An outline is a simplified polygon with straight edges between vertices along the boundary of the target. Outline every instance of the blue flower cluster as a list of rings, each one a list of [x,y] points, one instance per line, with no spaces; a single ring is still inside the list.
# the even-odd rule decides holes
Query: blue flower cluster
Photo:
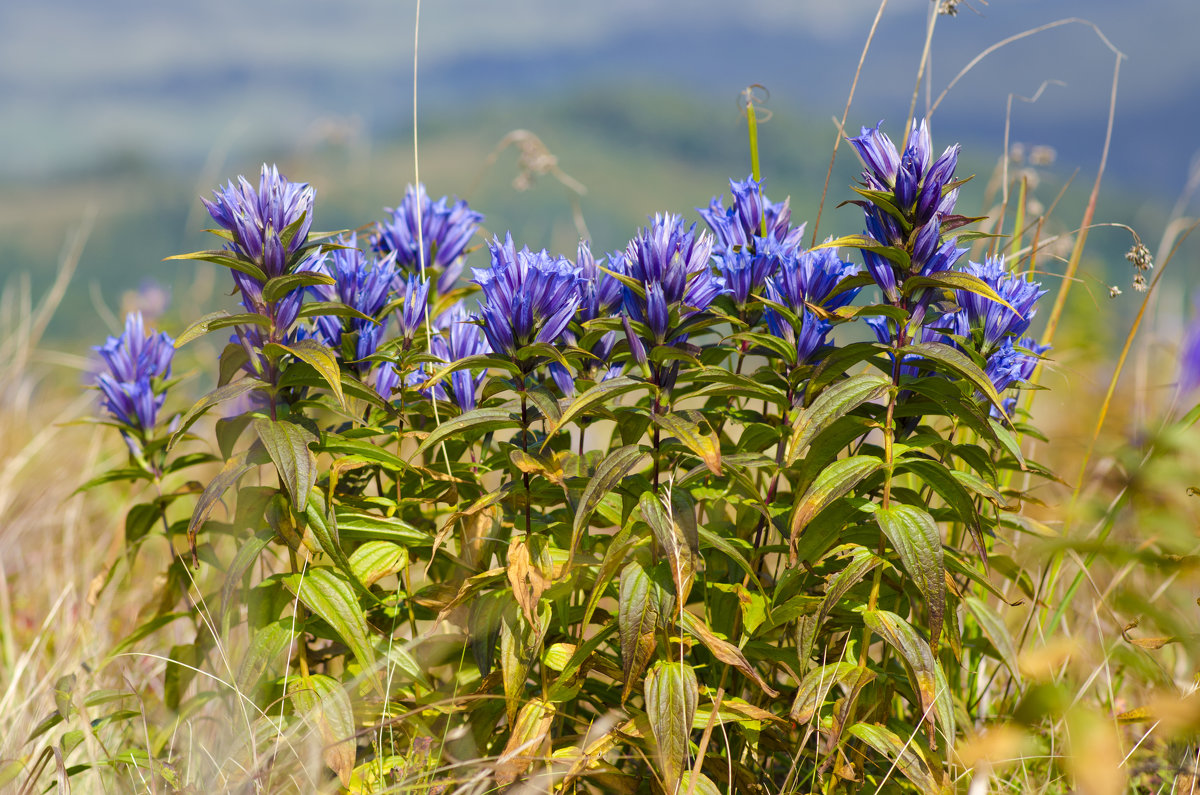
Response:
[[[143,434],[152,430],[156,425],[159,411],[164,403],[165,395],[156,385],[156,381],[169,376],[174,352],[174,340],[165,332],[146,331],[140,311],[127,314],[124,330],[119,337],[109,337],[104,344],[93,348],[103,360],[108,370],[97,375],[96,383],[101,392],[103,408],[123,426],[129,441],[129,431]]]
[[[629,362],[615,355],[621,336],[605,320],[620,316],[630,358],[669,390],[679,362],[649,364],[649,352],[659,345],[687,348],[688,336],[707,324],[714,304],[733,309],[746,328],[759,328],[788,343],[790,368],[820,360],[838,311],[852,302],[861,288],[862,266],[845,261],[829,243],[808,251],[803,245],[804,224],[793,225],[789,201],[771,202],[759,180],[730,181],[730,206],[719,196],[698,211],[711,231],[699,231],[676,214],[657,214],[623,249],[598,260],[584,240],[575,260],[515,246],[511,235],[489,242],[490,267],[473,271],[479,308],[472,314],[456,292],[469,246],[484,217],[461,200],[431,199],[421,185],[407,187],[403,201],[370,233],[365,252],[353,234],[322,250],[307,244],[314,192],[307,184],[289,182],[264,164],[257,191],[242,177],[204,202],[236,258],[253,266],[234,270],[234,278],[246,309],[271,317],[271,327],[296,336],[309,335],[337,351],[354,373],[389,398],[402,386],[420,386],[429,379],[428,364],[399,371],[394,351],[408,352],[420,339],[430,359],[450,363],[485,353],[505,357],[527,375],[552,357],[528,354],[529,346],[565,344],[586,352],[571,368],[553,361],[548,371],[563,394],[573,394],[577,377],[598,381],[616,376]],[[970,290],[959,290],[954,312],[933,304],[935,289],[913,298],[899,289],[906,278],[955,269],[965,250],[943,234],[966,220],[952,214],[959,190],[954,179],[959,147],[951,146],[935,159],[927,123],[915,121],[901,153],[878,125],[849,140],[864,162],[862,197],[867,232],[874,243],[863,250],[864,267],[888,303],[910,309],[913,319],[909,337],[973,346],[986,360],[986,371],[1001,391],[1027,379],[1044,351],[1025,334],[1042,292],[1036,284],[1007,272],[1001,259],[961,268],[992,288],[1012,309]],[[453,400],[463,410],[474,407],[484,372],[464,370],[426,391],[431,397]],[[355,309],[355,316],[323,316],[293,329],[304,295]],[[266,279],[312,271],[331,283],[314,285],[264,299]],[[869,321],[882,341],[903,333],[878,316]],[[257,327],[245,327],[237,338],[249,351],[262,343]],[[931,307],[943,310],[942,316],[925,318]]]
[[[907,249],[911,264],[904,270],[879,253],[863,250],[863,257],[867,270],[883,292],[886,300],[894,304],[900,301],[899,285],[907,277],[951,270],[966,250],[957,247],[954,239],[943,239],[942,228],[951,218],[958,194],[954,176],[959,150],[959,145],[950,146],[934,161],[932,155],[932,143],[927,123],[923,120],[914,120],[902,154],[879,128],[862,128],[860,136],[849,139],[865,165],[862,177],[867,190],[887,195],[891,208],[897,211],[900,218],[875,202],[863,202],[868,235],[882,245]]]

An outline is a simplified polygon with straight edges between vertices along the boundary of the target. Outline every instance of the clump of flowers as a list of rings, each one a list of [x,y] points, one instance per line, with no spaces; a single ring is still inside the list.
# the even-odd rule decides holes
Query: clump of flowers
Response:
[[[496,239],[489,245],[493,266],[486,270],[475,270],[475,282],[482,290],[480,321],[489,344],[494,352],[517,360],[522,349],[536,343],[555,344],[563,334],[581,302],[580,287],[581,280],[575,265],[562,257],[552,257],[547,251],[532,252],[526,247],[518,251],[510,235],[502,242]]]
[[[862,128],[860,136],[849,139],[866,167],[862,173],[863,187],[855,190],[866,200],[858,202],[864,209],[868,235],[882,247],[889,247],[904,252],[904,257],[888,256],[888,252],[863,249],[865,267],[883,292],[887,303],[901,303],[900,285],[910,276],[924,276],[952,269],[965,250],[956,246],[954,239],[944,239],[942,233],[967,221],[952,214],[959,191],[954,177],[959,149],[958,144],[949,147],[934,161],[932,154],[932,143],[927,123],[923,120],[914,120],[902,154],[879,126]]]
[[[436,288],[439,295],[448,293],[454,288],[465,265],[465,251],[485,216],[473,210],[463,200],[451,201],[447,196],[432,202],[423,185],[408,185],[402,203],[394,209],[387,208],[392,218],[376,225],[372,246],[379,254],[395,253],[397,267],[404,273],[414,272],[422,275],[430,269],[437,277]]]
[[[120,335],[107,337],[105,344],[92,348],[99,354],[108,371],[97,374],[96,384],[102,395],[101,406],[121,427],[122,433],[132,452],[140,453],[141,444],[157,424],[158,413],[166,399],[162,381],[169,376],[174,352],[174,339],[165,332],[147,331],[140,311],[127,314],[124,330]]]

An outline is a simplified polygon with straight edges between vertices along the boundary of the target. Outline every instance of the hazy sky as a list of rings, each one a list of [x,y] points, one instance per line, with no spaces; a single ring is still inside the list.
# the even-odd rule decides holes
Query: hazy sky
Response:
[[[202,3],[165,3],[158,0],[47,0],[0,5],[0,124],[8,144],[0,150],[0,171],[35,176],[123,152],[167,159],[198,156],[223,137],[247,146],[294,140],[323,116],[360,116],[370,124],[401,122],[409,110],[415,0],[208,0]],[[421,8],[421,75],[425,110],[480,100],[534,103],[541,94],[606,80],[683,88],[701,99],[727,102],[748,82],[765,82],[778,106],[828,117],[839,113],[878,2],[874,0],[677,0],[570,3],[554,0],[425,0]],[[1200,144],[1196,120],[1200,94],[1199,1],[1184,0],[964,0],[957,17],[939,17],[933,42],[930,84],[935,95],[976,54],[992,43],[1027,29],[1076,16],[1091,19],[1128,58],[1121,66],[1114,168],[1137,174],[1139,157],[1157,184],[1167,184]],[[1079,152],[1080,163],[1097,158],[1115,56],[1087,25],[1067,24],[1017,43],[989,57],[958,86],[939,112],[954,133],[1001,130],[1008,94],[1029,95],[1048,84],[1037,106],[1018,106],[1014,120],[1017,137],[1043,134],[1049,142]],[[905,113],[924,36],[928,0],[891,0],[858,90],[852,124]]]

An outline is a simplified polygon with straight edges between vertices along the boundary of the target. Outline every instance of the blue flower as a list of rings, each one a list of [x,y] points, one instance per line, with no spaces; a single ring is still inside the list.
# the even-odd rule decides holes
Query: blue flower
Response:
[[[687,229],[680,215],[655,215],[651,227],[643,229],[628,245],[623,258],[622,268],[626,275],[644,284],[644,296],[624,285],[624,310],[632,319],[647,324],[651,329],[654,343],[660,344],[672,341],[671,329],[667,329],[669,309],[678,305],[682,319],[705,309],[719,295],[727,291],[723,279],[715,276],[710,265],[713,240],[709,234],[696,234],[694,225]]]
[[[1010,305],[1011,309],[996,301],[966,290],[956,290],[956,299],[962,310],[952,314],[954,333],[964,337],[971,336],[973,330],[979,330],[981,337],[980,351],[986,354],[1007,337],[1019,337],[1026,332],[1036,312],[1036,302],[1047,292],[1026,277],[1007,271],[1003,257],[985,259],[983,264],[971,262],[964,268],[964,272],[978,277]]]
[[[306,244],[311,223],[315,191],[306,183],[294,183],[281,176],[276,167],[263,164],[257,192],[244,177],[239,176],[237,185],[230,181],[224,189],[213,192],[214,200],[201,199],[215,222],[230,233],[229,247],[234,253],[258,266],[268,279],[305,269],[296,259]],[[262,294],[263,282],[236,269],[232,275],[248,311],[271,315],[277,326],[287,327],[291,323],[282,323],[279,314],[269,312]],[[282,314],[283,319],[290,313],[290,309]]]
[[[445,325],[446,335],[437,334],[431,339],[430,353],[449,364],[471,357],[492,352],[478,327],[459,302],[439,318]],[[454,401],[464,412],[476,407],[476,392],[486,377],[486,370],[480,370],[476,375],[467,369],[454,371],[449,378]],[[440,399],[445,399],[440,383],[435,392]]]
[[[797,327],[768,306],[765,316],[770,333],[796,346],[798,364],[804,364],[824,343],[833,324],[817,317],[807,306],[812,305],[831,310],[850,304],[860,288],[848,290],[835,296],[830,295],[841,280],[860,271],[858,266],[841,260],[835,248],[802,251],[798,256],[783,257],[779,271],[766,282],[766,293],[769,300],[788,309],[799,318],[801,324]]]
[[[165,399],[165,393],[155,389],[153,381],[169,376],[174,352],[174,340],[164,332],[146,331],[141,312],[127,314],[124,331],[117,337],[109,337],[103,345],[94,348],[109,370],[97,376],[97,385],[102,392],[102,407],[120,423],[142,432],[152,430],[157,420],[157,414]]]
[[[805,227],[803,223],[794,228],[790,226],[791,213],[788,199],[780,203],[772,203],[762,192],[762,182],[748,177],[742,183],[730,179],[730,191],[734,200],[730,208],[724,208],[721,197],[713,197],[708,208],[696,208],[716,236],[713,252],[720,257],[734,250],[749,248],[758,251],[762,245],[756,238],[771,239],[782,251],[800,248]]]
[[[372,246],[380,253],[396,252],[396,263],[402,271],[420,273],[422,268],[431,269],[438,273],[437,294],[444,294],[453,289],[464,267],[464,252],[485,216],[470,209],[465,201],[459,200],[452,203],[446,196],[434,203],[430,200],[423,185],[408,185],[403,202],[396,209],[386,208],[392,217],[389,221],[377,224]]]
[[[780,252],[763,245],[764,250],[760,252],[747,248],[727,252],[716,259],[717,267],[735,305],[740,310],[744,310],[752,303],[751,295],[761,294],[767,281],[779,268],[781,260]]]
[[[611,254],[607,265],[602,268],[603,260],[596,260],[587,241],[580,241],[576,263],[581,280],[580,284],[581,302],[575,318],[581,322],[610,317],[619,311],[622,301],[622,284],[607,271],[622,273],[624,258],[619,254]],[[623,368],[620,364],[612,365],[608,362],[618,338],[617,333],[611,331],[604,334],[587,349],[594,357],[582,361],[580,375],[601,381],[618,376]],[[550,362],[549,369],[551,376],[564,395],[569,396],[575,393],[574,377],[568,368],[556,362]],[[579,346],[580,340],[570,326],[563,334],[568,345]]]
[[[341,303],[375,319],[386,305],[398,274],[392,253],[378,260],[370,260],[357,246],[356,236],[338,240],[341,247],[333,248],[326,259],[312,268],[335,279],[333,285],[317,285],[310,289],[321,300]],[[341,349],[344,332],[356,334],[353,360],[360,362],[376,352],[384,330],[384,324],[356,318],[345,319],[333,316],[321,316],[316,319],[316,338],[337,351]]]
[[[544,250],[533,254],[527,247],[517,251],[510,234],[502,244],[497,238],[489,245],[493,266],[487,270],[475,270],[475,281],[482,289],[480,320],[489,344],[494,352],[516,359],[519,350],[533,343],[556,343],[563,334],[581,302],[580,287],[581,280],[575,265],[562,257],[552,257]]]
[[[995,350],[989,355],[986,363],[985,372],[998,392],[1021,386],[1030,379],[1042,357],[1049,349],[1050,345],[1039,345],[1032,337],[1027,337],[1014,344],[1014,337],[1008,336],[1003,339]],[[1016,397],[1010,397],[1003,400],[1003,408],[1009,415],[1015,407]],[[997,413],[993,408],[993,416]]]
[[[858,137],[848,139],[866,167],[862,177],[867,186],[874,190],[894,193],[900,208],[917,226],[927,223],[939,215],[951,215],[958,193],[957,188],[945,191],[952,182],[960,147],[956,144],[947,148],[937,160],[932,162],[932,143],[927,123],[924,119],[914,120],[902,155],[898,153],[895,146],[888,136],[880,131],[881,121],[875,128],[863,127]]]
[[[953,239],[943,239],[941,225],[952,213],[959,191],[952,187],[959,149],[958,144],[947,148],[935,162],[932,157],[932,144],[927,123],[923,120],[914,120],[904,152],[898,153],[893,143],[879,128],[862,128],[860,136],[849,139],[866,167],[862,174],[864,186],[878,192],[891,193],[901,219],[870,201],[861,201],[866,218],[867,234],[882,245],[901,248],[909,254],[911,262],[907,272],[897,273],[898,266],[879,254],[864,250],[863,255],[867,270],[880,287],[888,303],[897,304],[900,300],[899,284],[910,276],[923,275],[952,269],[965,250],[957,247]],[[917,304],[922,307],[932,299],[931,291],[924,291]]]

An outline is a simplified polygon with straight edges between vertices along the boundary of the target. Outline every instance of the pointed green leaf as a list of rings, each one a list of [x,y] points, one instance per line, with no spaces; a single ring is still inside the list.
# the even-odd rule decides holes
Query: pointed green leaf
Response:
[[[349,556],[349,563],[356,577],[364,586],[369,587],[382,578],[398,572],[408,564],[408,551],[403,547],[390,541],[372,540],[361,545]]]
[[[375,674],[376,652],[370,641],[370,630],[363,610],[355,596],[355,591],[345,574],[334,568],[320,566],[283,576],[282,582],[311,612],[329,624],[354,655],[367,677],[378,690],[380,686]]]
[[[197,501],[187,529],[189,543],[194,559],[196,544],[196,535],[201,526],[205,523],[228,488],[235,484],[248,471],[255,468],[256,464],[247,464],[245,455],[239,455],[229,460],[218,474],[206,487]]]
[[[873,632],[881,637],[901,655],[912,677],[920,702],[919,707],[926,720],[933,726],[938,717],[936,702],[939,698],[950,699],[949,691],[939,692],[937,678],[936,661],[929,645],[909,623],[896,614],[881,610],[865,610],[862,615],[865,625]]]
[[[576,417],[594,406],[636,389],[646,387],[645,383],[625,376],[621,376],[598,383],[575,398],[549,430],[542,448],[548,443],[555,433]]]
[[[356,726],[350,697],[335,678],[319,674],[313,674],[303,678],[301,688],[292,692],[297,710],[316,726],[323,743],[323,757],[325,762],[337,775],[343,786],[349,786],[355,763],[357,749],[356,736]]]
[[[660,661],[651,669],[646,678],[644,691],[646,711],[655,740],[660,777],[667,792],[675,792],[686,766],[689,738],[699,700],[698,686],[694,669],[682,662]]]
[[[269,385],[263,381],[251,378],[244,378],[221,387],[209,393],[190,408],[180,420],[178,429],[173,433],[168,445],[168,450],[172,449],[197,419],[204,414],[207,410],[220,403],[234,399],[253,390],[270,390]]]
[[[974,293],[999,303],[1021,317],[1019,312],[1000,296],[988,284],[978,277],[961,271],[940,271],[921,276],[913,276],[905,280],[901,288],[901,295],[911,296],[916,290],[930,288],[952,290],[961,290]]]
[[[936,370],[948,370],[953,374],[967,378],[976,389],[985,395],[996,409],[1003,413],[1002,400],[988,376],[967,356],[957,349],[944,343],[930,342],[912,344],[902,347],[898,353],[902,356],[917,356],[930,361]]]
[[[308,495],[317,478],[316,458],[308,446],[318,438],[306,428],[288,421],[277,421],[264,418],[255,418],[253,424],[256,432],[276,467],[281,483],[286,489],[297,514],[303,514],[308,501]]]
[[[614,487],[643,461],[645,454],[638,445],[626,445],[613,451],[599,464],[580,497],[573,525],[574,547],[599,503]]]
[[[686,604],[695,578],[696,564],[691,546],[679,522],[675,520],[673,511],[668,512],[659,496],[649,491],[641,495],[639,506],[644,519],[650,527],[659,546],[665,552],[676,590],[676,599],[679,604]]]
[[[303,339],[288,345],[277,345],[271,342],[263,349],[270,356],[276,349],[292,354],[295,358],[313,367],[329,386],[342,407],[346,407],[345,397],[343,392],[341,374],[335,353],[329,348],[313,339]]]
[[[909,505],[894,504],[888,508],[880,508],[874,514],[875,520],[899,555],[904,568],[925,598],[929,613],[931,646],[936,648],[940,637],[946,604],[945,587],[945,568],[940,531],[935,521],[926,511]]]
[[[932,459],[914,458],[903,458],[897,462],[897,472],[906,471],[912,472],[926,484],[932,488],[958,516],[960,521],[967,526],[985,568],[987,564],[987,550],[979,515],[972,497],[957,475],[961,474],[970,477],[967,473],[955,473],[940,462]]]
[[[925,795],[941,795],[944,791],[932,774],[913,743],[907,743],[887,728],[875,724],[857,723],[849,728],[848,733],[880,753],[888,760]]]
[[[178,349],[189,342],[213,331],[238,325],[256,325],[263,328],[270,328],[270,319],[255,313],[247,313],[231,314],[224,310],[220,310],[203,316],[187,327],[175,340],[174,347]]]
[[[681,624],[686,631],[695,637],[720,661],[735,668],[752,681],[768,696],[775,697],[779,695],[754,668],[739,648],[716,634],[703,619],[686,610],[681,613]]]
[[[327,274],[316,271],[303,271],[269,278],[263,286],[262,293],[264,300],[270,303],[275,303],[295,290],[317,285],[331,285],[336,284],[336,280]]]
[[[790,719],[800,725],[808,724],[819,711],[831,688],[844,683],[849,689],[860,688],[875,678],[875,673],[867,669],[848,662],[838,662],[825,665],[811,671],[804,678],[798,687],[790,712]]]
[[[260,283],[267,281],[267,274],[254,263],[232,256],[230,251],[226,249],[218,249],[193,252],[166,257],[163,261],[174,260],[198,260],[205,261],[242,272]]]
[[[721,476],[722,472],[720,450],[716,432],[705,433],[700,424],[704,417],[694,410],[682,410],[666,414],[653,414],[654,421],[663,429],[674,436],[685,446],[698,456],[714,475]]]
[[[646,570],[635,560],[625,566],[620,578],[618,620],[624,681],[621,698],[622,704],[627,699],[650,659],[656,646],[656,636],[655,631],[660,619],[660,600],[657,587]]]
[[[836,460],[820,472],[798,503],[791,523],[790,544],[793,550],[800,535],[809,522],[825,508],[852,490],[859,482],[878,471],[883,466],[883,462],[875,456],[859,455]]]
[[[477,408],[444,421],[423,440],[410,459],[416,458],[433,447],[460,434],[465,434],[469,431],[478,434],[505,428],[520,427],[520,416],[506,408],[492,407],[490,408]]]
[[[891,381],[881,374],[868,372],[851,377],[826,389],[806,408],[800,409],[793,423],[791,438],[787,459],[789,464],[794,462],[815,436],[834,422],[864,403],[882,397],[891,388]]]

